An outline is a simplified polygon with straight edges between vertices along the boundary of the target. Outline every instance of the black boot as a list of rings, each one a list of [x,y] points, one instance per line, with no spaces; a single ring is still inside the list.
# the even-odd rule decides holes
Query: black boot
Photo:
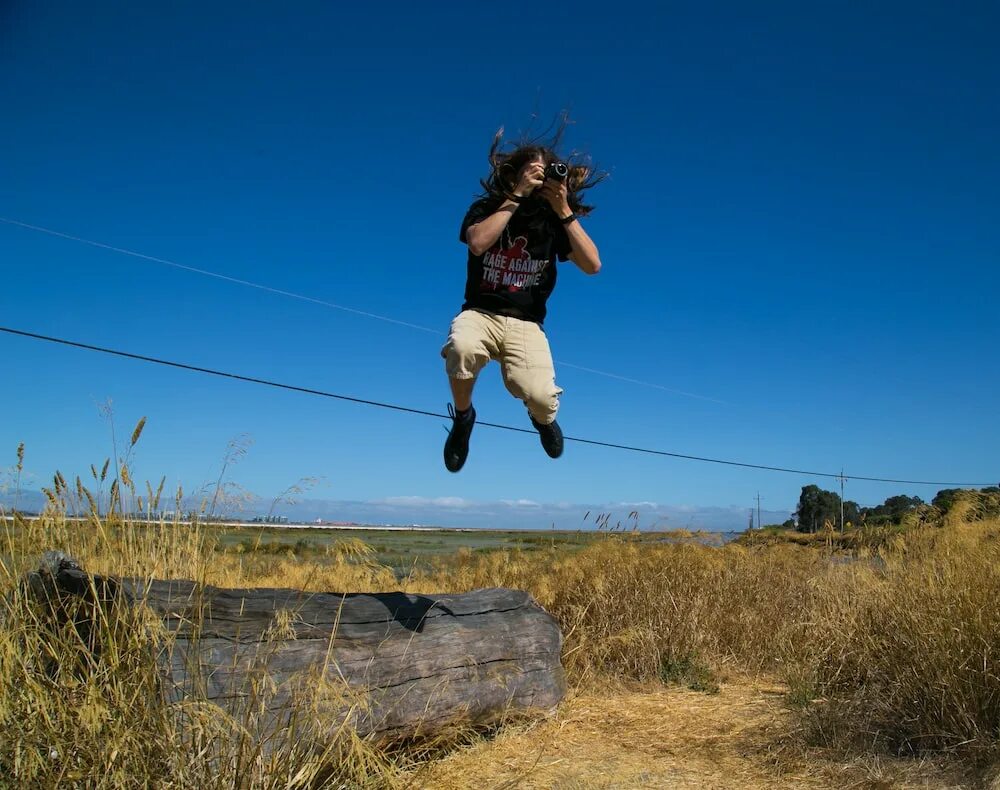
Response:
[[[466,461],[469,449],[469,441],[475,422],[476,414],[475,410],[471,405],[464,415],[459,415],[449,402],[447,411],[454,422],[444,446],[444,462],[447,469],[454,473],[460,471]]]
[[[546,425],[538,422],[529,414],[532,423],[536,430],[538,431],[543,448],[550,457],[555,459],[562,455],[564,447],[564,441],[562,431],[556,420]]]

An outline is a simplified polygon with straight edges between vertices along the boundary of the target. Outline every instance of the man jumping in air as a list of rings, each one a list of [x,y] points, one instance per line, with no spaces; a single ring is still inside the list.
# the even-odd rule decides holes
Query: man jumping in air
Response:
[[[557,261],[570,260],[586,274],[596,274],[602,269],[598,250],[579,220],[593,209],[581,202],[581,192],[601,181],[605,175],[560,159],[555,150],[563,127],[550,145],[524,144],[507,153],[499,151],[503,130],[497,133],[490,151],[491,173],[481,183],[485,193],[469,207],[458,237],[468,248],[465,300],[460,313],[453,320],[442,352],[455,406],[448,405],[453,423],[443,450],[446,469],[457,473],[465,463],[476,416],[471,397],[478,374],[490,360],[499,361],[507,391],[526,404],[530,419],[540,436],[542,446],[550,457],[557,458],[563,453],[563,436],[556,419],[561,389],[556,385],[552,355],[542,326],[546,315],[546,302],[557,282]]]

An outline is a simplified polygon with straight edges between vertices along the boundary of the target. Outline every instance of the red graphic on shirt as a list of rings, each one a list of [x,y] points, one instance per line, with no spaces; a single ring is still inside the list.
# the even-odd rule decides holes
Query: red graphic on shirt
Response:
[[[514,241],[513,245],[504,252],[509,259],[517,259],[530,258],[530,257],[526,249],[527,241],[524,236],[519,236]]]
[[[493,291],[500,290],[515,292],[538,284],[541,271],[547,260],[531,258],[527,248],[527,238],[519,235],[504,249],[498,244],[483,256],[483,273],[480,289]]]

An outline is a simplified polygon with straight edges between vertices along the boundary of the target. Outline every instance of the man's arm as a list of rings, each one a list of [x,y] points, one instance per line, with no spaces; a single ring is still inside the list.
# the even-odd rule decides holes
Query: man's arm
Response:
[[[519,204],[517,200],[507,200],[491,215],[466,229],[466,242],[473,255],[480,255],[493,246],[517,209]],[[530,195],[533,190],[544,182],[544,164],[538,160],[526,164],[519,174],[517,184],[512,193],[515,198],[522,198]]]
[[[482,255],[486,250],[490,249],[500,236],[519,204],[511,200],[505,200],[496,212],[466,229],[466,242],[473,255]]]
[[[570,252],[567,257],[583,271],[591,275],[597,274],[601,268],[601,263],[598,248],[583,228],[578,218],[564,225],[570,245]],[[560,221],[567,219],[574,214],[568,203],[567,187],[565,183],[550,180],[541,188],[541,193],[549,203]]]
[[[600,260],[598,248],[583,228],[578,218],[565,226],[571,249],[568,258],[584,272],[591,275],[597,274],[600,270],[602,265]]]

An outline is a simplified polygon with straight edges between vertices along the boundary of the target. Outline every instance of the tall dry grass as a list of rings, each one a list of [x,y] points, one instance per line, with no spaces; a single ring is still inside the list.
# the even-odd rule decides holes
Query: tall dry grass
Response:
[[[258,552],[242,544],[223,551],[203,527],[176,523],[146,524],[100,515],[93,496],[78,480],[72,486],[56,475],[47,513],[39,519],[5,521],[0,540],[0,728],[0,783],[55,787],[75,782],[96,786],[254,787],[393,786],[414,755],[384,751],[346,734],[320,751],[304,749],[294,733],[273,732],[266,748],[247,734],[257,723],[235,720],[196,700],[169,706],[155,693],[155,658],[150,650],[148,621],[95,619],[105,650],[96,662],[74,628],[51,628],[18,586],[43,549],[61,549],[93,573],[144,578],[186,578],[223,586],[286,586],[309,590],[455,592],[496,585],[526,589],[559,620],[565,637],[564,663],[576,684],[607,677],[678,682],[711,692],[728,671],[773,673],[783,677],[812,732],[824,743],[869,751],[967,751],[991,759],[1000,729],[1000,540],[996,501],[969,495],[940,521],[889,533],[855,534],[850,540],[709,547],[692,540],[658,544],[617,535],[572,553],[560,550],[461,552],[401,581],[373,561],[371,550],[355,541],[332,544],[320,557]],[[117,497],[139,497],[125,471]],[[83,523],[66,519],[73,510],[87,516]]]
[[[426,593],[435,589],[468,589],[486,586],[510,586],[526,589],[560,621],[565,638],[564,662],[572,677],[579,682],[592,675],[609,674],[643,681],[670,675],[672,668],[708,664],[754,671],[774,667],[792,648],[813,600],[810,580],[822,573],[826,563],[819,553],[796,547],[784,547],[779,551],[757,551],[734,545],[716,549],[693,541],[656,545],[622,536],[613,536],[568,556],[558,552],[500,552],[464,555],[443,563],[436,571],[408,580],[409,588]]]
[[[1000,493],[963,495],[948,513],[929,521],[926,514],[900,529],[859,532],[844,540],[736,545],[714,548],[692,543],[656,546],[615,537],[569,556],[509,553],[458,557],[426,577],[410,580],[415,589],[509,585],[528,589],[561,622],[566,638],[565,663],[575,681],[602,675],[648,680],[657,677],[712,689],[711,675],[728,671],[775,673],[789,684],[789,702],[797,706],[819,743],[876,753],[886,749],[899,753],[958,752],[990,761],[997,753],[1000,721]]]
[[[163,651],[172,650],[172,638],[146,610],[124,606],[51,603],[24,582],[38,568],[42,551],[54,549],[73,558],[90,573],[135,579],[180,578],[227,586],[316,583],[307,568],[284,574],[294,563],[292,558],[260,558],[262,562],[218,552],[214,538],[202,526],[176,522],[151,524],[123,519],[121,505],[109,515],[81,505],[98,499],[80,483],[70,488],[58,473],[49,492],[50,505],[41,517],[28,519],[0,512],[0,754],[0,787],[210,788],[392,787],[409,759],[365,741],[345,727],[321,744],[312,735],[328,729],[317,706],[305,699],[280,723],[266,709],[275,690],[264,684],[250,686],[246,705],[228,713],[195,694],[178,703],[167,700],[162,685]],[[389,573],[365,560],[366,548],[348,543],[332,549],[323,570],[325,581],[336,581],[348,590]],[[71,520],[66,514],[83,510],[85,521]],[[266,658],[269,647],[263,643],[260,654]]]
[[[920,527],[900,537],[893,550],[880,552],[872,561],[839,568],[818,587],[811,630],[802,646],[801,664],[817,700],[808,713],[821,741],[908,753],[931,751],[963,751],[989,759],[996,753],[1000,724],[1000,525],[991,496],[969,496],[960,501],[937,527]]]

